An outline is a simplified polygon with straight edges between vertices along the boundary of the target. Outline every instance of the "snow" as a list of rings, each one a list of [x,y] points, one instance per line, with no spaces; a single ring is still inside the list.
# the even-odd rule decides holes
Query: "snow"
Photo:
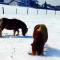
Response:
[[[27,24],[28,29],[29,29],[26,35],[26,39],[25,37],[22,37],[22,33],[20,33],[20,36],[18,37],[11,36],[13,35],[13,30],[8,30],[4,29],[3,32],[3,34],[4,38],[0,38],[0,60],[21,60],[19,59],[24,60],[42,60],[40,59],[45,60],[60,60],[60,11],[57,11],[55,16],[55,11],[47,10],[47,14],[46,15],[46,10],[44,10],[40,9],[40,11],[38,8],[38,15],[37,13],[37,9],[29,8],[22,7],[14,6],[1,5],[0,8],[0,18],[4,17],[11,18],[15,18],[19,19],[23,21]],[[47,52],[44,52],[45,56],[36,56],[38,55],[34,56],[30,55],[27,53],[31,52],[31,43],[33,42],[33,38],[28,36],[32,36],[33,31],[34,27],[36,24],[45,24],[47,26],[48,30],[48,40],[45,46],[46,46],[46,48]],[[2,14],[2,10],[1,7],[3,6],[5,10],[5,14]],[[16,12],[16,7],[18,10],[17,15]],[[27,9],[29,9],[28,16],[27,13]],[[21,32],[21,30],[19,31]]]

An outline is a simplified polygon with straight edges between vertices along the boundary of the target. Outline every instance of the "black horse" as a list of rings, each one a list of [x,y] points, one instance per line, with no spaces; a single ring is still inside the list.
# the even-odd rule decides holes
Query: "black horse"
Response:
[[[28,30],[27,26],[26,25],[23,21],[16,19],[11,19],[5,18],[1,18],[0,21],[0,36],[2,36],[2,32],[4,28],[8,30],[14,30],[14,37],[16,32],[17,31],[16,37],[17,36],[19,35],[19,29],[22,29],[22,35],[25,36]]]

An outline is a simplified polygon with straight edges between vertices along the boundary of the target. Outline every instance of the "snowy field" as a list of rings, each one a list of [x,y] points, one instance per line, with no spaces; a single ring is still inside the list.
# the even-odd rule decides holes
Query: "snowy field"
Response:
[[[28,8],[29,9],[28,14],[27,16],[27,8],[24,7],[23,8],[21,7],[11,6],[7,6],[1,5],[0,8],[0,18],[4,17],[11,18],[15,18],[19,19],[23,21],[27,24],[28,30],[27,35],[26,33],[26,37],[21,37],[22,36],[22,32],[21,34],[20,32],[20,37],[16,37],[12,36],[13,35],[13,31],[12,30],[8,30],[4,29],[3,32],[3,34],[4,38],[0,38],[0,60],[60,60],[60,11],[57,11],[55,16],[55,11],[50,11],[48,10],[46,15],[46,10],[42,10],[40,9],[39,8],[38,13],[37,15],[37,10],[32,8]],[[33,38],[29,36],[32,36],[33,31],[34,27],[36,24],[45,24],[47,26],[48,30],[48,40],[45,46],[46,46],[46,51],[48,52],[44,52],[45,56],[36,56],[38,55],[34,56],[30,55],[27,53],[31,52],[31,43],[33,42]],[[2,6],[4,7],[5,11],[4,10],[5,14],[2,14],[2,8],[1,10]],[[18,10],[16,15],[16,7]],[[19,31],[21,32],[21,30]]]

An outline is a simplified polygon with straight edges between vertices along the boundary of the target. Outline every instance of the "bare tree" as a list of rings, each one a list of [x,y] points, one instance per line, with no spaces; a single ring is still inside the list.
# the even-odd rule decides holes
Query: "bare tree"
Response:
[[[12,3],[12,2],[16,0],[11,0],[8,4]]]
[[[47,2],[45,1],[46,2],[42,5],[44,5],[44,9],[46,9],[46,15],[47,13]]]

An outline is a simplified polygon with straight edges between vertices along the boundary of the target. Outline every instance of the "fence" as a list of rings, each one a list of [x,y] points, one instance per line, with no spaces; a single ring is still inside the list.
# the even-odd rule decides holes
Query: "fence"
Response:
[[[28,31],[27,36],[30,35],[32,36],[33,30],[35,25],[38,24],[43,24],[47,25],[48,29],[49,30],[53,30],[51,29],[55,28],[55,25],[59,25],[57,26],[56,26],[58,29],[60,22],[59,24],[60,19],[59,21],[60,17],[60,12],[58,11],[47,10],[37,9],[26,7],[22,7],[8,6],[2,6],[4,7],[0,7],[0,19],[2,17],[15,18],[19,19],[25,22],[26,23],[29,30]],[[1,16],[1,14],[2,14],[2,15]],[[6,14],[8,15],[5,15]],[[49,15],[48,16],[48,14],[49,14]],[[51,14],[52,14],[52,15],[51,16]],[[56,15],[55,16],[55,14],[56,14]],[[4,31],[5,33],[5,30]]]
[[[9,6],[5,7],[7,6],[3,7],[5,6],[1,7],[0,8],[0,14],[23,14],[23,13],[28,15],[31,14],[37,14],[38,16],[39,12],[42,13],[44,12],[45,14],[49,14],[49,10],[37,9],[27,7],[25,8],[26,7],[21,7]],[[50,11],[54,12],[52,13],[56,15],[57,13],[56,9],[55,11],[53,10],[54,11],[50,10]]]

